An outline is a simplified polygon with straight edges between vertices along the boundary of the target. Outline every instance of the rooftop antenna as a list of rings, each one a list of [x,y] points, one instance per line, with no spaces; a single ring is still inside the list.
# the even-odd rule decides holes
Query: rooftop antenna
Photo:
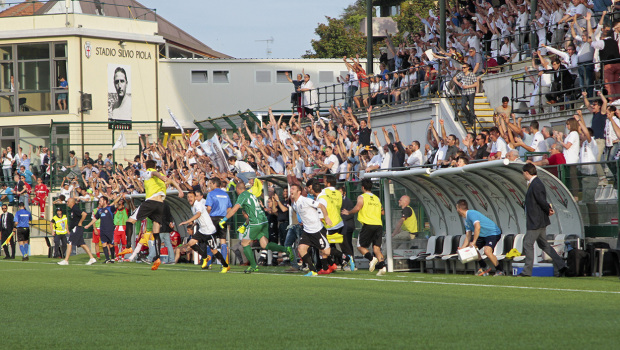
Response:
[[[267,47],[266,48],[266,55],[268,59],[270,57],[272,53],[271,49],[270,44],[273,44],[274,40],[274,39],[272,36],[268,39],[258,40],[254,40],[257,42],[265,42]]]

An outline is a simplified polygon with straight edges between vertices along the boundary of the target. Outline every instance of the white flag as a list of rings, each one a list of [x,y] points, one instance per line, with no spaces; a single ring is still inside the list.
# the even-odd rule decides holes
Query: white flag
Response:
[[[197,129],[195,129],[192,133],[190,137],[190,140],[191,144],[192,144],[199,139],[200,135],[199,134],[199,130]]]
[[[112,149],[113,151],[119,148],[123,148],[127,146],[127,142],[123,132],[121,132],[121,133],[115,144]]]
[[[173,123],[177,129],[180,129],[182,134],[184,134],[184,130],[183,128],[174,115],[171,111],[169,107],[168,106],[168,111],[171,118],[173,122]]]

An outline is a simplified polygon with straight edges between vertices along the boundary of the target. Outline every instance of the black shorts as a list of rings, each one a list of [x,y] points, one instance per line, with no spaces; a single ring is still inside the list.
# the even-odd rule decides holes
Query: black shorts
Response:
[[[371,225],[363,224],[358,239],[357,244],[359,247],[368,248],[372,245],[380,248],[382,243],[383,229],[382,225]]]
[[[478,249],[482,249],[483,247],[488,246],[492,249],[494,249],[501,237],[501,233],[500,235],[496,235],[484,237],[479,236],[476,242],[476,246]]]
[[[100,231],[100,237],[101,243],[113,244],[114,242],[114,232],[105,232],[101,230]]]
[[[217,243],[215,235],[216,234],[206,235],[199,233],[195,233],[191,238],[199,242],[197,243],[200,244],[206,244],[209,248],[213,249],[211,250],[217,249]]]
[[[324,228],[319,231],[315,233],[308,233],[303,230],[299,244],[304,244],[318,249],[323,250],[329,247],[329,244],[326,237],[326,231]]]
[[[78,247],[85,245],[83,230],[83,227],[79,226],[76,226],[71,232],[69,237],[68,244]]]
[[[156,222],[163,226],[164,208],[164,203],[152,200],[145,200],[134,212],[130,218],[134,219],[138,222],[140,222],[148,217],[150,219],[154,222]]]
[[[30,229],[28,228],[17,228],[17,237],[18,241],[28,241],[30,237]]]
[[[214,225],[216,229],[214,236],[221,239],[226,239],[226,232],[225,228],[220,227],[219,223],[223,217],[221,216],[212,216],[211,218]],[[226,228],[227,223],[223,224]]]

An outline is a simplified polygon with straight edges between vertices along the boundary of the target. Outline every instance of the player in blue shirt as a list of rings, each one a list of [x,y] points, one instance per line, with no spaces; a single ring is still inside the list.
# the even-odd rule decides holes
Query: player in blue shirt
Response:
[[[106,259],[105,263],[114,263],[114,231],[116,226],[114,224],[114,215],[116,211],[116,207],[115,206],[117,202],[122,196],[118,196],[112,204],[108,206],[109,200],[106,196],[102,196],[99,200],[98,207],[95,217],[89,224],[83,228],[86,229],[93,225],[98,220],[100,220],[100,224],[99,228],[100,232],[100,237]]]
[[[459,200],[456,204],[457,211],[460,216],[464,218],[466,233],[466,239],[460,249],[470,246],[479,249],[484,248],[484,253],[495,267],[496,271],[495,276],[501,276],[505,274],[494,253],[494,249],[501,236],[501,229],[491,220],[476,210],[468,210],[468,204],[466,200]],[[477,273],[478,276],[487,276],[491,270],[484,260],[480,260],[480,268]]]
[[[205,206],[209,214],[216,229],[215,237],[220,239],[220,250],[224,259],[228,262],[228,248],[227,246],[225,224],[223,229],[218,223],[225,217],[232,206],[230,198],[226,191],[221,189],[221,180],[215,176],[209,180],[208,185],[209,192],[205,202]]]
[[[32,220],[32,216],[30,212],[25,209],[25,205],[22,201],[19,204],[19,209],[16,213],[14,217],[17,235],[17,237],[22,255],[22,261],[29,261],[29,249],[30,227],[30,223]]]

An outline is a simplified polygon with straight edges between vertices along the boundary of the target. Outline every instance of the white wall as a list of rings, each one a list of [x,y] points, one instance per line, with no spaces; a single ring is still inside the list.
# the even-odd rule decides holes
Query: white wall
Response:
[[[194,127],[193,121],[232,114],[249,109],[255,111],[266,111],[270,107],[274,110],[291,110],[290,95],[293,91],[293,85],[287,81],[283,83],[276,82],[276,71],[292,71],[294,80],[302,70],[309,75],[315,87],[337,84],[336,77],[347,70],[342,59],[223,59],[219,60],[203,59],[170,59],[159,61],[159,110],[165,126],[172,126],[167,111],[168,106],[183,126]],[[229,71],[229,83],[225,84],[213,82],[213,71]],[[208,71],[208,83],[192,83],[192,71]],[[270,71],[271,82],[267,83],[256,82],[256,71]],[[325,81],[319,81],[319,72],[332,72],[332,79]],[[377,61],[375,70],[379,69]]]

